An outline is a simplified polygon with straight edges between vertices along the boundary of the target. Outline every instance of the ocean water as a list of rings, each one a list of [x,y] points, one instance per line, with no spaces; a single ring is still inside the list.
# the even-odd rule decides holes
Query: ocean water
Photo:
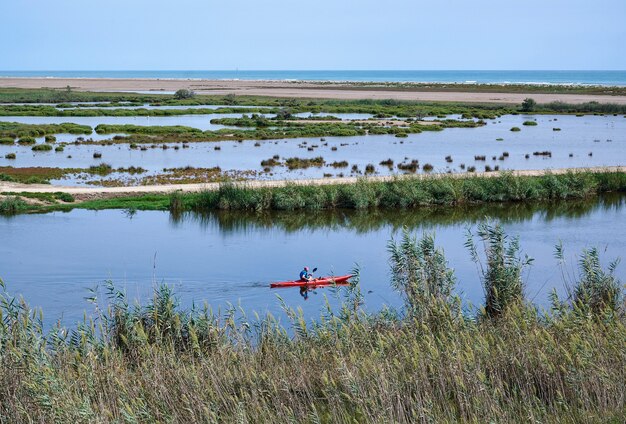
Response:
[[[145,78],[168,79],[230,79],[253,80],[277,80],[379,82],[427,82],[450,83],[487,83],[510,84],[516,83],[533,84],[570,84],[620,86],[626,86],[626,70],[610,71],[582,71],[560,70],[535,71],[525,70],[508,71],[496,70],[436,70],[432,71],[412,70],[246,70],[175,70],[108,71],[93,71],[68,70],[64,71],[0,71],[0,77],[110,78]]]

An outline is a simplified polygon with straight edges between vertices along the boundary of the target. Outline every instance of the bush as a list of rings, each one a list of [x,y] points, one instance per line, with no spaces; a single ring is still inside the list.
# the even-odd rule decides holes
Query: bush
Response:
[[[13,145],[15,141],[13,138],[9,137],[0,137],[0,145]]]
[[[0,200],[0,214],[14,214],[27,209],[28,207],[27,203],[23,200],[16,196],[8,196]]]
[[[26,136],[24,137],[19,138],[18,143],[18,144],[25,145],[35,144],[36,142],[35,138],[34,137]]]
[[[63,192],[59,192],[54,194],[55,198],[62,201],[67,203],[71,203],[75,201],[75,199],[71,194]]]
[[[527,121],[524,121],[523,124],[525,126],[536,126],[538,125],[536,121],[532,121],[531,120]]]
[[[522,130],[518,127],[513,127],[509,130],[513,132],[518,132]]]
[[[176,99],[180,100],[193,98],[195,96],[195,92],[191,90],[187,89],[180,89],[175,92],[174,97]]]
[[[535,100],[531,98],[525,98],[521,105],[521,111],[526,112],[531,112],[535,110],[537,104]]]
[[[64,151],[64,147],[62,146],[58,146],[56,147],[55,148],[55,152],[62,152]]]
[[[32,151],[51,151],[53,147],[48,144],[39,144],[32,147]]]
[[[56,141],[56,137],[53,135],[46,135],[45,138],[45,142],[48,143],[55,143]]]
[[[16,159],[16,154],[14,153],[9,153],[5,155],[5,159]]]

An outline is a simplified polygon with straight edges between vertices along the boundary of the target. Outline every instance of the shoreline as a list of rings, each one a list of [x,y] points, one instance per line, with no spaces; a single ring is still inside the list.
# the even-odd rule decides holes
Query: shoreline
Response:
[[[231,183],[236,187],[258,189],[291,186],[311,186],[344,185],[356,184],[361,181],[372,182],[387,182],[396,180],[409,179],[421,180],[443,178],[492,178],[501,176],[507,173],[517,177],[536,177],[548,175],[563,175],[569,173],[626,173],[626,166],[604,166],[598,167],[564,168],[529,170],[483,172],[449,174],[445,173],[429,174],[403,174],[387,176],[350,177],[329,179],[325,178],[290,180],[251,180]],[[29,184],[0,181],[0,196],[4,196],[25,193],[66,193],[76,197],[76,204],[89,200],[108,198],[128,197],[145,194],[169,194],[173,192],[191,193],[195,192],[219,190],[223,183],[202,183],[151,185],[124,187],[63,186],[59,185],[35,184]]]
[[[448,83],[430,85],[423,83],[373,83],[353,82],[254,80],[169,79],[131,78],[1,77],[0,88],[35,89],[64,89],[68,86],[77,91],[106,92],[138,92],[154,94],[168,94],[179,89],[190,89],[199,94],[226,95],[239,95],[286,98],[311,98],[345,100],[374,99],[388,99],[404,101],[449,102],[520,104],[526,98],[531,97],[539,103],[548,103],[558,101],[573,104],[590,102],[626,104],[626,95],[620,93],[623,88],[615,87],[620,91],[619,95],[611,94],[611,91],[591,94],[582,93],[546,92],[551,88],[565,89],[569,87],[584,89],[598,88],[607,89],[607,87],[595,86],[527,85],[528,90],[523,91],[524,85]]]

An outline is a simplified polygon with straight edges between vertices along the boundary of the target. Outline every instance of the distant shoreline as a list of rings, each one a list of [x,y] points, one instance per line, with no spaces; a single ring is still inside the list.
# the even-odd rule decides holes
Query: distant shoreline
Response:
[[[626,70],[460,70],[133,70],[46,70],[38,71],[0,70],[0,77],[17,78],[93,78],[183,80],[207,80],[230,81],[237,80],[254,81],[293,82],[371,83],[428,84],[487,84],[510,85],[546,85],[626,87]]]
[[[187,79],[113,78],[70,78],[2,77],[0,81],[0,88],[42,89],[64,89],[68,86],[77,91],[112,92],[137,92],[155,94],[163,93],[168,94],[180,89],[190,89],[200,94],[225,95],[233,94],[238,95],[290,98],[320,98],[344,100],[371,99],[387,99],[413,101],[517,104],[530,96],[540,103],[559,101],[574,104],[594,101],[604,103],[626,104],[626,88],[515,85],[481,84],[368,83],[358,82],[341,83],[312,81],[233,80]]]

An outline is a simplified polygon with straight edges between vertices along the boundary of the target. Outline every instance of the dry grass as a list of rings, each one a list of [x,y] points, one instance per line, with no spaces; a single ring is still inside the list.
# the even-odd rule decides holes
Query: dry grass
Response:
[[[464,313],[450,291],[455,280],[441,251],[430,237],[418,242],[406,237],[399,246],[391,245],[395,289],[405,293],[406,308],[366,314],[357,278],[343,294],[342,307],[324,311],[323,318],[314,323],[306,322],[300,313],[284,306],[292,325],[287,331],[272,316],[250,319],[233,309],[216,318],[207,309],[182,311],[167,286],[157,288],[152,302],[144,307],[129,305],[129,300],[108,284],[108,307],[95,321],[86,321],[73,330],[58,328],[44,336],[38,313],[6,295],[1,297],[0,350],[0,422],[464,422],[623,422],[626,417],[626,328],[622,303],[593,312],[575,302],[554,300],[560,311],[545,317],[522,301],[502,305],[497,315]],[[598,269],[583,269],[583,277],[573,284],[585,285]],[[590,267],[582,258],[581,267]]]

